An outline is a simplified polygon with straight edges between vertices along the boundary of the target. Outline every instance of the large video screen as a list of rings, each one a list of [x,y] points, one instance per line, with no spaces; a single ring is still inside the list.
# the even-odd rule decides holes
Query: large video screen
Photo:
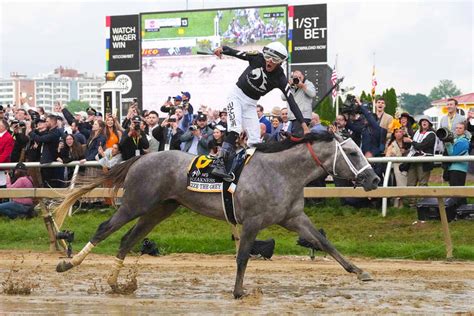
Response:
[[[261,50],[265,44],[276,40],[281,41],[286,47],[287,31],[287,6],[282,6],[263,7],[181,12],[141,13],[143,100],[143,109],[159,111],[159,109],[167,99],[187,90],[191,95],[191,102],[196,110],[202,104],[214,109],[223,109],[226,105],[227,95],[244,69],[248,66],[248,62],[229,56],[219,59],[213,55],[199,55],[198,51],[210,52],[218,46],[226,45],[242,51]],[[260,100],[266,111],[270,111],[273,106],[284,106],[280,90],[274,90]]]

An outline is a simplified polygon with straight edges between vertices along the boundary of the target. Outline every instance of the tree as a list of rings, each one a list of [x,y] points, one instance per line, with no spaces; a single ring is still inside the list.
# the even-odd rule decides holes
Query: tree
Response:
[[[76,100],[71,100],[71,101],[67,103],[67,110],[73,114],[77,112],[83,111],[87,111],[85,110],[90,107],[90,104],[88,102]]]
[[[446,98],[457,96],[461,94],[461,92],[456,86],[453,81],[445,79],[446,80],[441,80],[439,84],[431,90],[429,97],[433,100],[437,100],[441,99]]]
[[[365,103],[370,103],[373,101],[370,98],[370,96],[368,94],[367,95],[363,89],[362,92],[360,95],[360,102]]]
[[[315,110],[316,113],[319,114],[321,121],[325,121],[326,124],[334,121],[335,119],[335,109],[332,104],[331,99],[332,98],[326,97],[320,105]]]
[[[394,88],[390,88],[392,89],[385,90],[382,95],[385,101],[386,106],[385,108],[385,112],[393,116],[395,113],[398,105],[396,93]]]
[[[425,95],[419,93],[415,95],[413,95],[406,93],[402,93],[400,97],[400,104],[403,109],[412,115],[415,115],[422,114],[424,110],[428,109],[431,105],[431,99]]]

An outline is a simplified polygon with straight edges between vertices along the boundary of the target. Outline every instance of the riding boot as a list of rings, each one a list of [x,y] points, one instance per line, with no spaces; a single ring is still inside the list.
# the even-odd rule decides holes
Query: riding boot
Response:
[[[213,175],[221,178],[226,181],[232,181],[234,178],[233,174],[230,171],[232,164],[233,158],[235,157],[235,153],[236,149],[235,146],[228,142],[224,141],[222,147],[214,164],[214,168],[211,173]]]

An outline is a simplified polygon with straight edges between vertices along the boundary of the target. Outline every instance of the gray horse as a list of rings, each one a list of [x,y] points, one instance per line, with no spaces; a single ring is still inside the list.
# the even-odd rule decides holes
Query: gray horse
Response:
[[[356,273],[359,279],[366,281],[371,280],[371,276],[344,258],[326,238],[317,230],[304,212],[303,188],[309,182],[326,174],[352,180],[363,186],[366,191],[378,188],[379,179],[357,145],[351,140],[344,140],[327,132],[320,134],[309,134],[300,139],[288,139],[281,142],[257,145],[257,150],[242,172],[238,186],[234,194],[236,219],[242,226],[237,259],[237,272],[233,296],[238,299],[244,294],[243,281],[251,247],[259,231],[274,224],[298,233],[298,235],[329,254],[350,273]],[[187,190],[187,168],[195,156],[179,151],[166,151],[133,158],[115,167],[111,171],[94,182],[69,195],[58,208],[57,213],[62,214],[82,195],[103,184],[112,182],[115,189],[123,186],[124,192],[122,203],[115,214],[108,220],[100,224],[95,234],[87,245],[68,262],[63,261],[58,264],[57,271],[64,272],[80,264],[95,246],[130,221],[139,218],[137,222],[122,238],[119,251],[107,281],[112,288],[117,287],[117,279],[124,259],[133,246],[148,234],[155,226],[168,217],[181,205],[203,215],[216,219],[225,220],[221,195],[214,193],[200,193]]]

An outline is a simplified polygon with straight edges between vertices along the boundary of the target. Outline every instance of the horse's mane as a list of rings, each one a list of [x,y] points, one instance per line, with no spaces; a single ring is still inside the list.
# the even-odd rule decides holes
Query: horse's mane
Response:
[[[295,145],[303,143],[317,141],[321,141],[328,142],[334,140],[334,134],[326,132],[319,132],[317,133],[312,133],[306,134],[303,138],[299,138],[289,137],[281,141],[256,144],[256,150],[265,153],[273,153],[283,151],[295,146]]]

